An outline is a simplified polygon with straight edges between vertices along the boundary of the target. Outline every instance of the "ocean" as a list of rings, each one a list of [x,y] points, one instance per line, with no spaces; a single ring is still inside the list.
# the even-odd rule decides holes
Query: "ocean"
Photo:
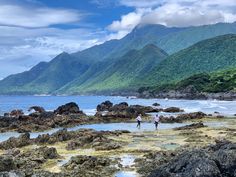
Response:
[[[229,116],[233,116],[236,112],[236,101],[229,101],[207,100],[179,100],[157,99],[147,99],[131,98],[115,96],[0,96],[0,115],[6,112],[8,112],[14,109],[22,109],[27,115],[28,111],[27,112],[28,108],[32,106],[43,106],[46,110],[51,111],[64,104],[70,102],[76,102],[79,106],[86,114],[90,115],[94,115],[96,111],[96,106],[104,101],[109,100],[115,104],[122,102],[126,102],[133,105],[136,104],[148,106],[149,104],[150,106],[154,103],[159,103],[163,109],[172,106],[179,107],[185,110],[185,112],[192,112],[201,111],[208,114],[213,114],[214,112],[218,112],[223,115]]]

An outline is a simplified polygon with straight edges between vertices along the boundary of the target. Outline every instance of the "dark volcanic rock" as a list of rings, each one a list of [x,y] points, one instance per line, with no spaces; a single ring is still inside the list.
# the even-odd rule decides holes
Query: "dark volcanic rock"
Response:
[[[58,142],[62,142],[72,140],[74,141],[68,143],[68,149],[74,149],[84,147],[89,147],[97,149],[102,150],[116,149],[121,147],[120,143],[114,140],[107,138],[107,136],[114,135],[114,136],[118,136],[124,133],[131,133],[128,131],[97,131],[90,129],[83,129],[75,131],[67,131],[66,129],[62,129],[50,135],[48,134],[39,135],[38,137],[30,139],[28,133],[24,134],[17,138],[12,137],[5,141],[0,143],[0,149],[4,149],[6,150],[14,148],[19,148],[24,146],[38,144],[36,145],[41,145],[54,144]]]
[[[137,159],[136,158],[135,163],[138,168],[137,167],[137,172],[143,175],[143,176],[147,176],[152,171],[157,168],[161,165],[168,162],[169,161],[174,157],[176,156],[176,154],[172,152],[164,151],[159,151],[155,152],[151,152],[143,156],[145,157]]]
[[[23,110],[13,110],[9,113],[10,117],[14,117],[19,118],[19,117],[24,115],[24,114]]]
[[[201,119],[205,117],[206,115],[205,113],[201,112],[193,112],[195,113],[191,113],[181,114],[176,117],[170,116],[172,117],[165,117],[161,116],[160,119],[161,122],[164,123],[176,123],[174,122],[180,123],[187,120],[197,119]]]
[[[54,112],[33,113],[29,115],[25,115],[18,117],[20,118],[12,117],[0,117],[0,132],[5,132],[14,130],[20,133],[22,133],[34,131],[42,131],[47,130],[52,128],[61,127],[75,126],[81,124],[93,121],[99,121],[98,117],[93,119],[85,115],[82,111],[77,111],[80,109],[75,107],[70,109],[65,109],[61,108],[56,111],[57,112],[63,114],[63,115],[59,115],[52,113]]]
[[[199,123],[195,123],[188,125],[182,127],[174,128],[174,130],[182,130],[195,129],[199,128],[208,127],[201,122],[197,122]]]
[[[129,107],[128,103],[124,102],[123,102],[120,103],[115,105],[108,110],[111,111],[121,111],[126,109]]]
[[[37,144],[43,144],[47,143],[48,144],[52,144],[57,142],[61,142],[69,140],[73,138],[76,138],[76,135],[72,132],[67,131],[67,129],[61,129],[63,130],[58,130],[58,131],[50,135],[48,134],[39,135],[38,137],[34,139],[34,142]]]
[[[183,112],[183,110],[177,107],[171,107],[164,109],[163,112],[175,113],[179,112]]]
[[[68,143],[66,148],[69,150],[72,150],[80,148],[93,148],[97,150],[106,150],[117,149],[121,147],[120,143],[106,137],[105,135],[113,134],[118,135],[122,132],[106,132],[88,131],[84,131],[83,135],[79,136],[78,137],[77,139],[72,141]]]
[[[44,147],[40,147],[35,149],[34,149],[21,153],[14,157],[14,161],[18,169],[25,170],[29,169],[31,170],[40,169],[45,162],[47,162],[48,159],[57,159],[59,156],[55,148]]]
[[[192,113],[178,115],[176,118],[178,119],[185,120],[197,119],[201,119],[205,117],[207,115],[205,113],[201,112],[196,112]]]
[[[109,111],[109,110],[113,105],[114,104],[109,101],[106,101],[102,103],[97,106],[97,111]]]
[[[157,106],[156,107],[161,105],[158,103],[154,103],[153,106]]]
[[[16,169],[16,166],[12,157],[8,156],[0,156],[0,172],[13,170]]]
[[[121,103],[117,104],[113,106],[112,107],[110,103],[109,105],[111,106],[109,109],[101,109],[103,103],[100,105],[98,105],[99,109],[97,110],[105,110],[105,112],[103,111],[97,111],[96,115],[97,117],[110,118],[134,118],[140,114],[145,115],[147,114],[145,113],[155,112],[159,112],[160,110],[161,109],[154,108],[150,106],[132,105],[129,106],[128,103],[124,102]]]
[[[85,114],[81,111],[80,110],[77,104],[73,102],[69,102],[71,103],[68,103],[64,105],[58,107],[54,112],[56,114],[62,115],[77,114]]]
[[[46,110],[42,107],[38,106],[33,106],[28,109],[29,112],[33,110],[38,113],[44,113],[45,111]]]
[[[173,158],[169,161],[156,168],[156,170],[152,171],[149,177],[190,177],[188,176],[195,177],[236,177],[236,144],[227,141],[225,142],[220,142],[215,145],[200,149],[196,149],[188,151],[185,151]]]
[[[0,149],[9,149],[22,147],[30,144],[30,134],[28,133],[26,133],[21,135],[17,138],[13,137],[10,138],[6,141],[0,143]]]
[[[86,156],[81,155],[73,157],[72,157],[68,163],[64,165],[64,168],[68,170],[72,170],[78,166],[82,166],[82,168],[91,170],[91,168],[99,166],[100,167],[105,166],[109,166],[111,162],[112,161],[107,158],[101,158],[90,156]]]
[[[64,171],[70,176],[87,177],[95,177],[112,176],[115,171],[117,171],[117,169],[113,166],[112,168],[112,160],[108,158],[102,157],[84,156],[80,155],[78,156],[72,157],[70,161],[66,164],[62,167],[64,167]]]

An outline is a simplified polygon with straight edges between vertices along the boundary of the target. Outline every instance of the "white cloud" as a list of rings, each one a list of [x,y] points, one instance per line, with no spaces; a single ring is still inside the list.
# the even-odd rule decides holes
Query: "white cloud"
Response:
[[[5,77],[10,74],[17,73],[27,70],[36,64],[41,61],[48,61],[60,53],[64,51],[70,53],[79,51],[85,49],[94,45],[99,44],[105,40],[105,33],[99,31],[99,29],[90,30],[88,29],[75,29],[65,30],[52,28],[27,29],[20,27],[12,27],[2,26],[0,29],[0,53],[1,51],[0,60],[0,65],[5,68],[0,70],[0,78]]]
[[[143,15],[149,12],[150,12],[151,9],[148,8],[144,9],[145,8],[141,8],[139,9],[138,9],[134,12],[128,13],[130,14],[124,15],[122,16],[120,21],[113,21],[111,25],[108,26],[108,30],[112,31],[113,32],[117,32],[116,34],[114,33],[110,35],[116,39],[119,39],[126,35],[127,34],[136,26],[142,21]]]
[[[82,16],[79,12],[74,10],[68,9],[56,9],[44,7],[32,7],[24,6],[17,4],[5,4],[1,3],[0,6],[0,25],[9,26],[33,27],[31,28],[39,27],[46,27],[52,25],[59,24],[63,24],[67,23],[76,22],[80,20]]]
[[[135,11],[122,16],[120,20],[112,22],[107,28],[113,32],[113,36],[119,38],[124,37],[120,34],[127,35],[136,25],[141,24],[160,24],[165,25],[171,27],[175,26],[175,27],[198,26],[200,25],[213,24],[220,22],[225,22],[230,23],[236,21],[236,1],[234,0],[197,0],[141,0],[120,0],[120,4],[127,6],[135,7]],[[118,33],[114,34],[115,30]]]
[[[132,12],[126,15],[122,16],[120,21],[115,21],[110,25],[109,25],[108,29],[112,31],[116,31],[129,30],[133,28],[140,22],[142,17],[142,13],[136,12]]]
[[[0,0],[0,54],[0,63],[1,69],[0,74],[0,78],[5,77],[10,74],[18,73],[29,69],[40,61],[48,61],[57,55],[64,51],[70,53],[79,51],[100,43],[106,39],[105,32],[95,28],[84,27],[73,29],[67,29],[53,28],[52,25],[64,25],[68,23],[78,24],[82,24],[81,19],[84,17],[85,13],[82,14],[76,10],[51,8],[45,6],[36,0]]]

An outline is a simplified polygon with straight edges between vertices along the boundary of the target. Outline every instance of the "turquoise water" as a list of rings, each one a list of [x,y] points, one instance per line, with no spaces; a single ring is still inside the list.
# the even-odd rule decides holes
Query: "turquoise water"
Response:
[[[71,102],[76,102],[83,111],[92,116],[95,112],[96,106],[100,103],[106,100],[109,100],[114,103],[124,102],[128,102],[130,104],[150,105],[150,106],[154,103],[160,103],[163,108],[174,106],[179,107],[183,109],[187,112],[191,112],[200,111],[211,114],[216,111],[222,113],[220,114],[227,115],[231,116],[236,114],[236,101],[227,101],[205,100],[176,100],[154,99],[131,99],[124,97],[100,96],[0,96],[0,114],[3,114],[4,112],[8,112],[14,109],[22,109],[27,113],[28,108],[35,105],[44,107],[47,110],[54,110],[59,106],[66,103]]]

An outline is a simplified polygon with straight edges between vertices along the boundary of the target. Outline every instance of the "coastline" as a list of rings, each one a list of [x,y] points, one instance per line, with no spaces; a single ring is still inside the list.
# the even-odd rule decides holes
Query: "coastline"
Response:
[[[19,137],[13,137],[0,143],[0,165],[4,166],[3,172],[0,171],[0,175],[5,174],[13,175],[22,174],[49,177],[56,176],[54,177],[73,176],[84,177],[97,176],[120,177],[132,174],[136,177],[145,177],[153,174],[160,165],[168,165],[180,154],[186,155],[188,151],[197,148],[201,152],[211,154],[211,151],[206,148],[209,146],[218,146],[217,142],[221,142],[222,138],[228,139],[222,143],[228,147],[234,146],[236,140],[234,127],[236,120],[224,117],[218,117],[214,115],[208,115],[201,112],[187,113],[176,107],[162,108],[158,106],[152,106],[130,105],[125,102],[114,104],[109,101],[105,101],[97,106],[97,112],[95,116],[88,116],[83,113],[76,103],[68,103],[59,107],[52,112],[38,112],[27,115],[23,115],[17,118],[9,118],[2,122],[1,126],[6,126],[6,123],[10,123],[7,127],[7,129],[18,127],[21,132]],[[158,131],[155,129],[150,112],[158,112],[162,110],[163,112],[180,113],[177,117],[160,117],[160,123]],[[64,126],[66,128],[57,130],[50,133],[46,132],[30,137],[34,133],[29,133],[29,130],[44,128],[54,129],[58,126]],[[139,130],[136,126],[135,117],[140,114],[143,114],[143,122]],[[180,166],[187,161],[180,156]],[[87,124],[91,126],[75,127],[79,124]],[[7,162],[11,162],[7,170],[4,164]]]

